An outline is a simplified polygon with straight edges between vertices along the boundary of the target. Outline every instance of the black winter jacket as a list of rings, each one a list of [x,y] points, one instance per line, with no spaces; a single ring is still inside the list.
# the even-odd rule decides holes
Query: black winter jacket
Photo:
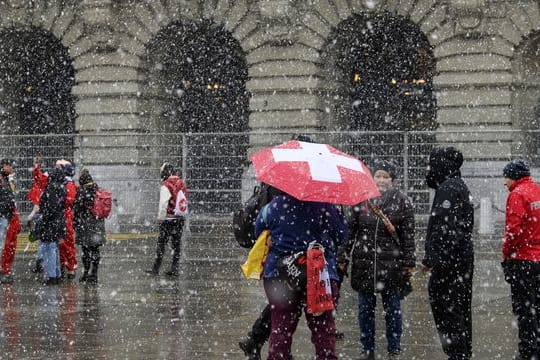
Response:
[[[74,215],[74,229],[76,233],[76,243],[83,246],[97,246],[102,245],[106,242],[105,221],[106,220],[97,218],[92,214],[91,210],[93,206],[95,194],[98,188],[97,184],[91,182],[78,187],[75,202],[73,207]]]
[[[468,265],[473,261],[474,253],[471,237],[474,221],[474,211],[469,191],[458,170],[442,181],[436,190],[428,223],[425,246],[425,256],[422,262],[425,266],[435,271],[451,271],[461,264]]]
[[[415,223],[413,207],[407,196],[397,189],[392,188],[383,193],[381,198],[373,200],[396,228],[399,240],[395,240],[382,222],[372,211],[365,202],[354,207],[349,225],[349,241],[340,248],[338,262],[342,262],[350,256],[351,260],[351,285],[354,290],[367,293],[378,292],[384,289],[392,289],[399,290],[403,277],[403,268],[415,267],[415,243],[414,239]]]
[[[40,199],[40,210],[41,218],[36,230],[39,240],[43,242],[56,242],[62,239],[66,236],[66,223],[64,213],[64,202],[66,197],[66,193],[64,185],[64,176],[62,170],[56,168],[51,171],[48,184]]]

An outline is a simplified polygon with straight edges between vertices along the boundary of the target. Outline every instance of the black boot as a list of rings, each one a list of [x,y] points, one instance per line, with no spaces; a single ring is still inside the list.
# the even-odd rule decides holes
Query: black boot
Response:
[[[30,270],[34,273],[42,273],[44,269],[42,264],[43,260],[41,259],[37,259],[36,262],[35,267]]]
[[[252,338],[248,336],[243,340],[239,342],[239,346],[242,350],[243,351],[245,356],[247,356],[249,360],[261,360],[261,344],[256,343]]]
[[[98,269],[99,265],[98,263],[94,263],[93,262],[91,271],[87,278],[87,283],[92,284],[97,284],[98,282]]]
[[[85,269],[83,275],[79,278],[79,282],[82,283],[86,282],[88,279],[88,271],[89,270]]]
[[[157,259],[156,259],[151,269],[147,270],[145,270],[145,272],[151,275],[159,275],[159,271],[161,264],[161,260]]]

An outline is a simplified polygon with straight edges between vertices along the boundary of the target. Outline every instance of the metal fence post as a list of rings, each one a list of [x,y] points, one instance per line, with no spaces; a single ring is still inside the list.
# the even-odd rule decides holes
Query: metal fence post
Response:
[[[403,140],[403,144],[404,148],[402,153],[403,155],[403,190],[408,192],[409,188],[409,184],[408,163],[408,157],[409,159],[408,148],[409,140],[408,138],[409,134],[408,132],[404,132]]]
[[[184,230],[182,235],[181,248],[181,255],[184,261],[186,259],[186,249],[187,241],[190,237],[191,230],[190,229],[190,214],[188,211],[188,215],[185,218]],[[186,185],[187,161],[187,155],[188,149],[187,138],[186,134],[183,133],[181,137],[182,141],[182,152],[181,156],[182,156],[181,162],[182,170],[182,180]],[[188,210],[189,208],[189,195],[188,196]],[[189,194],[189,189],[187,189],[188,193]]]

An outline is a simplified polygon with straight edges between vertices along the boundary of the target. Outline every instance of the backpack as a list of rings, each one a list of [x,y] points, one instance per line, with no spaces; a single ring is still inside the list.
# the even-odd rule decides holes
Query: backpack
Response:
[[[108,218],[111,212],[112,206],[112,193],[109,191],[101,188],[96,190],[93,205],[91,209],[90,209],[92,214],[97,218],[102,219]]]
[[[262,207],[270,201],[270,197],[268,193],[268,186],[264,185],[254,187],[253,195],[247,200],[243,207],[235,211],[233,215],[233,231],[236,240],[241,247],[250,248],[255,244],[254,233],[255,223],[258,214]]]
[[[0,215],[10,220],[15,210],[15,203],[13,193],[8,189],[8,185],[0,186]]]

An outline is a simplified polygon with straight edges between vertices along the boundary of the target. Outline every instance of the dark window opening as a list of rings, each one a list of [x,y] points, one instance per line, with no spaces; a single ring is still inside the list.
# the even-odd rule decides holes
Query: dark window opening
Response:
[[[240,200],[241,180],[247,152],[249,107],[249,93],[246,88],[248,72],[244,53],[238,41],[221,26],[208,21],[189,23],[172,23],[158,33],[148,47],[146,60],[149,73],[148,91],[156,102],[148,107],[152,123],[151,130],[162,132],[197,133],[187,137],[187,163],[184,171],[188,186],[192,191],[191,203],[196,205],[194,211],[207,212],[229,212]]]

